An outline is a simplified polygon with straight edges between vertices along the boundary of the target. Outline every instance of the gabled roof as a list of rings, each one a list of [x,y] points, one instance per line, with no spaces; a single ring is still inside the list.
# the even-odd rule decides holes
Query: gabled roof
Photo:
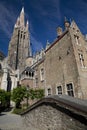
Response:
[[[54,41],[48,48],[45,52],[45,53],[49,50],[60,40],[68,33],[68,30],[66,30],[63,34]]]

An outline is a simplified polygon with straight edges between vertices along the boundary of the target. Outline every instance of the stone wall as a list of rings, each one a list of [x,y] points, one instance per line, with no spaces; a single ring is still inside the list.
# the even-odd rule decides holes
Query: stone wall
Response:
[[[47,101],[49,102],[43,102],[37,105],[33,108],[33,107],[28,111],[26,112],[22,115],[23,119],[23,123],[26,129],[27,130],[86,130],[87,128],[87,120],[84,116],[83,114],[83,116],[79,114],[76,113],[78,112],[73,111],[68,108],[68,104],[64,109],[64,105],[63,107],[62,104],[53,102],[51,101]],[[80,108],[79,111],[80,113]]]
[[[74,52],[75,58],[77,64],[79,76],[78,77],[79,82],[78,85],[78,89],[77,87],[78,91],[78,95],[82,95],[83,96],[79,96],[77,97],[82,97],[83,99],[87,99],[87,91],[85,91],[87,87],[87,79],[86,81],[87,73],[87,44],[84,37],[81,32],[77,26],[75,22],[73,22],[74,29],[73,27],[69,29],[70,34],[72,42]],[[83,60],[81,63],[81,56],[78,55],[81,54],[83,58]],[[78,40],[76,40],[76,37],[78,37]]]
[[[69,33],[70,32],[66,32],[60,40],[56,41],[54,45],[47,51],[46,52],[45,66],[46,78],[46,86],[47,88],[51,88],[52,92],[52,94],[57,94],[56,90],[58,86],[61,86],[62,88],[62,92],[63,94],[67,94],[68,96],[67,90],[67,86],[65,85],[72,83],[73,87],[74,96],[76,97],[80,97],[78,96],[78,92],[80,92],[80,91],[78,87],[78,71],[75,58],[74,53],[74,52],[71,39]]]

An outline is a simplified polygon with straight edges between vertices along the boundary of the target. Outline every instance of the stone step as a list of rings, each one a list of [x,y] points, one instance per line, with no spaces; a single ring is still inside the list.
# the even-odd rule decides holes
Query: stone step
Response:
[[[5,128],[0,128],[0,130],[25,130],[21,128],[7,128],[3,129]]]

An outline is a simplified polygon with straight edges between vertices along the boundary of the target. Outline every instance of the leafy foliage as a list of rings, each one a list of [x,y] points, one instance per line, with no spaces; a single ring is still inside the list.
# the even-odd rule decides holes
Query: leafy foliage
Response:
[[[15,103],[16,104],[16,108],[19,108],[20,106],[21,100],[22,102],[25,97],[27,99],[27,103],[28,105],[28,100],[30,97],[31,100],[38,99],[42,99],[40,98],[44,97],[44,90],[42,89],[34,89],[36,90],[31,89],[27,90],[26,87],[20,87],[22,86],[15,88],[14,88],[12,92],[12,99]]]
[[[26,88],[22,86],[23,87],[18,87],[13,89],[12,94],[12,99],[16,104],[16,108],[19,108],[20,106],[20,102],[23,101],[24,98],[26,94]]]
[[[4,90],[0,89],[0,101],[1,107],[5,107],[3,108],[9,107],[10,103],[10,101],[11,93]]]
[[[18,108],[14,108],[12,112],[12,113],[20,115],[19,114],[25,111],[23,110],[25,109]]]
[[[29,91],[29,95],[32,100],[35,99],[40,99],[44,97],[44,90],[42,89],[35,89],[37,90],[30,89]]]

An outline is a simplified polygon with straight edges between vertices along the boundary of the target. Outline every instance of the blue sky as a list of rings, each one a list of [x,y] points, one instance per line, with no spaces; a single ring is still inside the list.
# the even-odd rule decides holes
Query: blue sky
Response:
[[[31,41],[33,49],[33,52],[40,50],[41,48],[45,48],[46,42],[48,39],[50,43],[53,42],[56,37],[56,29],[59,25],[60,26],[64,28],[64,19],[65,15],[70,21],[70,19],[74,19],[77,24],[84,35],[85,34],[87,33],[87,0],[0,0],[0,50],[6,54],[4,55],[7,55],[8,45],[13,32],[14,25],[19,15],[23,5],[24,5],[25,11],[25,19],[28,19],[29,21],[29,29],[31,37]]]

